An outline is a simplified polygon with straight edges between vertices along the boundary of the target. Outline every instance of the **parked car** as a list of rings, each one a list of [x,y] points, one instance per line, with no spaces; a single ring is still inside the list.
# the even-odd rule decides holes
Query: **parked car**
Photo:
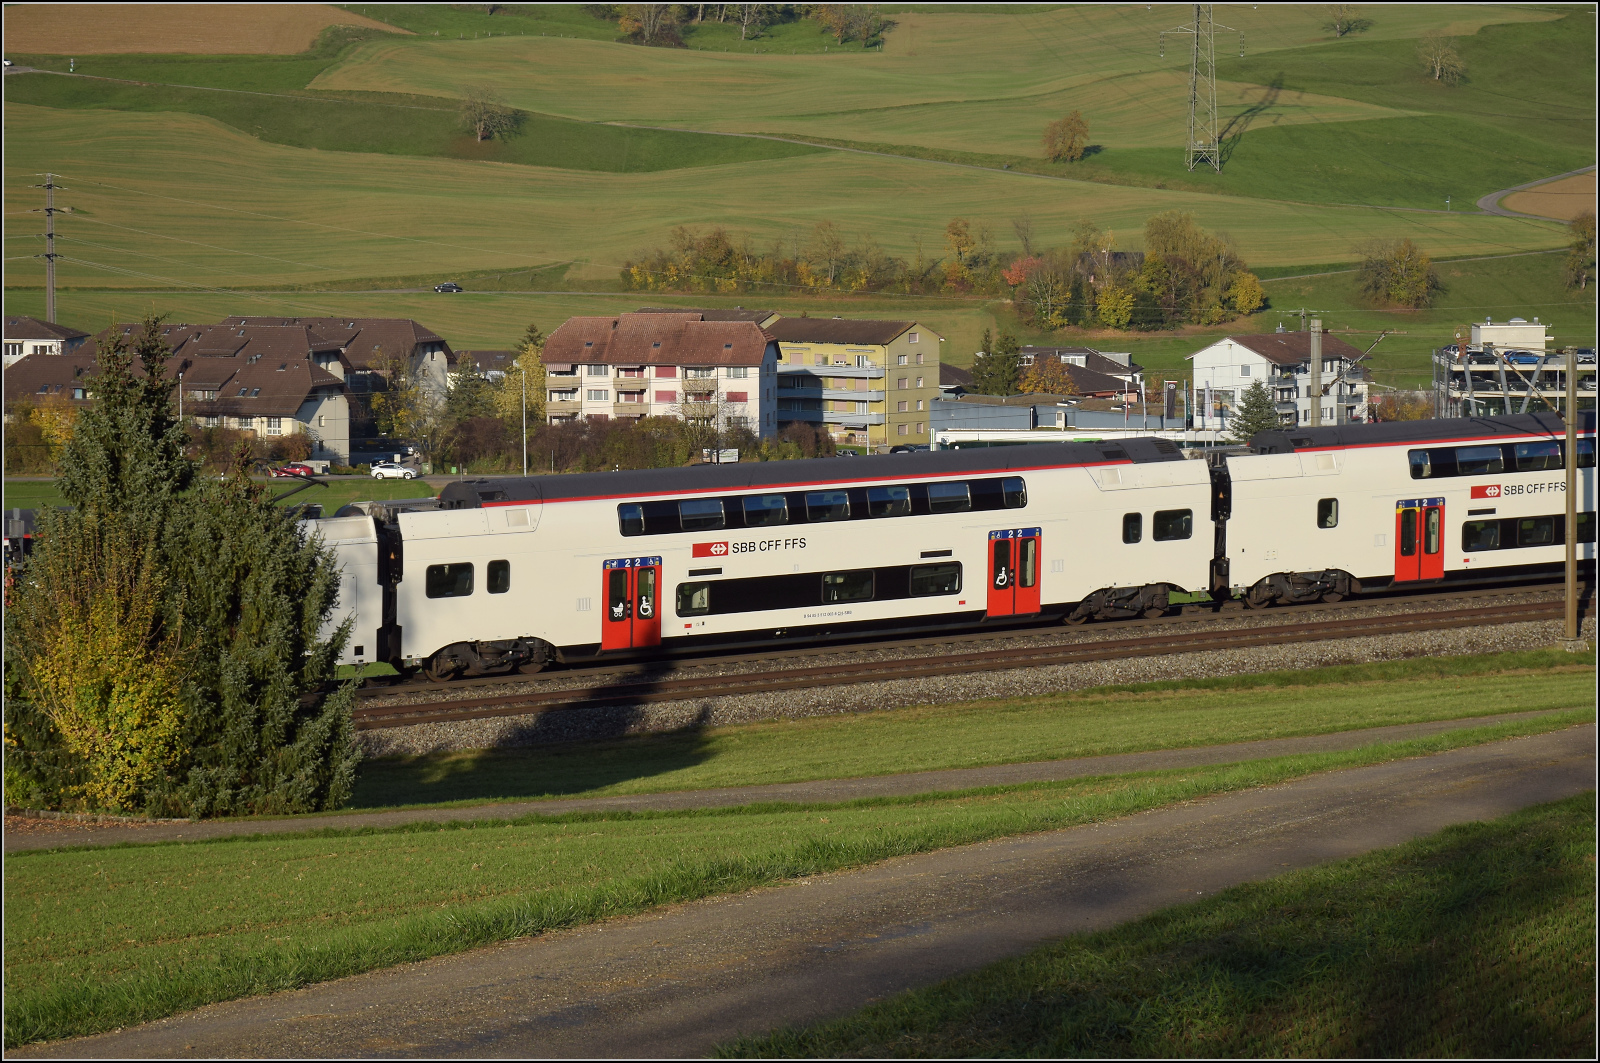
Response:
[[[1596,361],[1596,351],[1592,348],[1578,348],[1576,352],[1576,360],[1578,364],[1594,364]]]
[[[442,293],[459,293],[464,291],[463,287],[454,282],[445,282],[434,287],[435,292]]]
[[[415,469],[390,461],[374,462],[370,467],[372,477],[376,479],[398,478],[408,480],[415,478],[416,474]]]
[[[1528,350],[1510,350],[1504,352],[1506,360],[1509,364],[1522,365],[1537,365],[1544,356]]]
[[[315,471],[311,467],[301,463],[290,463],[271,471],[274,477],[303,476],[315,475]]]

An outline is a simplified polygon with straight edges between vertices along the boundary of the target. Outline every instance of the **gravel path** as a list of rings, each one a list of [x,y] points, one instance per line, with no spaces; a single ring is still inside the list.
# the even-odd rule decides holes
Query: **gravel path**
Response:
[[[1045,695],[1106,685],[1243,674],[1409,658],[1524,650],[1553,645],[1562,635],[1561,621],[1540,621],[1267,646],[1258,646],[975,673],[968,676],[894,680],[758,694],[742,694],[620,706],[549,710],[528,715],[418,724],[359,732],[359,740],[369,756],[407,755],[468,749],[521,747],[786,718],[887,710],[919,705]],[[1001,640],[994,648],[1080,640],[1053,635]],[[1402,609],[1373,607],[1370,616],[1393,615]],[[1126,637],[1129,630],[1110,627],[1105,637]],[[1595,621],[1584,623],[1586,638],[1595,639]],[[1239,620],[1238,626],[1259,626],[1253,616]],[[749,670],[771,670],[772,662],[747,666]],[[917,655],[942,653],[934,646]],[[483,696],[482,687],[467,696]],[[1505,600],[1530,600],[1509,595]]]

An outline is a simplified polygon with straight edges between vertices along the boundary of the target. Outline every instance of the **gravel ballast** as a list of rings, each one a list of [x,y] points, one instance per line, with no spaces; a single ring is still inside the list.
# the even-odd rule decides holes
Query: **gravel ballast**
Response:
[[[1554,645],[1562,636],[1561,621],[1539,621],[1218,650],[980,672],[965,676],[892,680],[756,694],[740,694],[621,706],[555,709],[527,715],[408,725],[359,732],[358,740],[369,757],[412,755],[471,749],[522,747],[778,719],[888,710],[913,706],[1045,695],[1108,685],[1258,673],[1431,656],[1446,656],[1534,649]],[[1584,637],[1595,640],[1595,620],[1584,621]]]

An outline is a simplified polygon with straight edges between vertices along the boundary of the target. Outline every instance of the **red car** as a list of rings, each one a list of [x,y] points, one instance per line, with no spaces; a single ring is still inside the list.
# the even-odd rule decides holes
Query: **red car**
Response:
[[[272,475],[280,477],[287,476],[308,476],[315,475],[315,470],[308,466],[300,463],[292,463],[273,470]]]

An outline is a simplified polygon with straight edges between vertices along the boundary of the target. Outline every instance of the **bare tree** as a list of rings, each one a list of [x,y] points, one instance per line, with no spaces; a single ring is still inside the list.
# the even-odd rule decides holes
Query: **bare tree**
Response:
[[[811,260],[826,265],[828,284],[834,283],[846,254],[846,249],[842,236],[832,222],[822,221],[814,228],[812,245],[807,254]]]
[[[1338,38],[1354,33],[1364,32],[1374,24],[1372,20],[1360,16],[1360,9],[1350,4],[1337,4],[1329,6],[1330,18],[1323,28]]]
[[[657,3],[624,4],[621,25],[626,32],[638,32],[642,44],[648,44],[657,38],[663,31],[677,23],[673,5]]]
[[[503,138],[516,130],[520,115],[492,90],[478,87],[467,90],[468,94],[462,105],[463,120],[474,133],[477,140],[482,141],[497,137]]]
[[[1417,47],[1417,55],[1427,70],[1435,80],[1445,84],[1457,84],[1465,74],[1466,68],[1455,48],[1453,39],[1436,30],[1421,37]]]
[[[1033,244],[1034,224],[1031,214],[1025,213],[1012,220],[1013,230],[1019,241],[1024,255],[1033,255]]]
[[[736,13],[741,29],[741,40],[746,40],[750,30],[754,28],[757,32],[770,21],[771,11],[771,4],[737,4]]]

